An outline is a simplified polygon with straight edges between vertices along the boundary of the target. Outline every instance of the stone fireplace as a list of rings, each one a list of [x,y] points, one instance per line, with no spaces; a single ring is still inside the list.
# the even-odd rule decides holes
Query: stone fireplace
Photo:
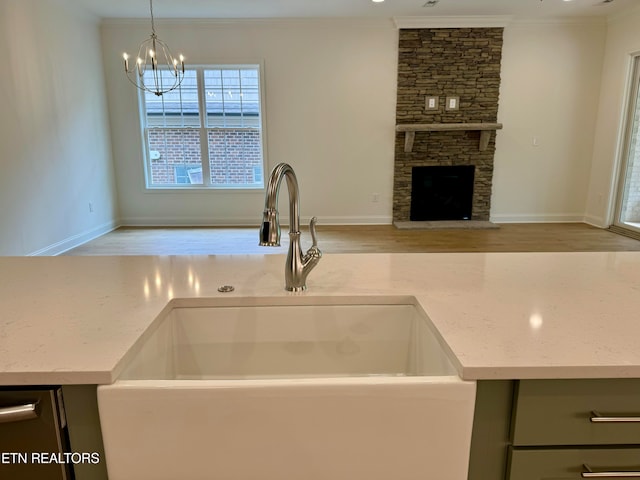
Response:
[[[503,32],[503,28],[427,28],[423,29],[401,29],[399,39],[398,87],[396,121],[398,131],[395,148],[393,218],[395,222],[411,221],[412,209],[413,171],[415,167],[438,166],[456,166],[473,167],[473,174],[470,220],[489,220],[496,131],[502,126],[497,123]],[[457,109],[449,109],[451,96],[456,100]],[[436,101],[429,105],[428,97],[435,97]]]

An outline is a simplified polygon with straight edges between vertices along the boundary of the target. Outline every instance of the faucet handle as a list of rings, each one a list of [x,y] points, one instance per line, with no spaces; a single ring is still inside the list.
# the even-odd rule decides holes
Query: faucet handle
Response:
[[[310,232],[312,239],[312,248],[317,248],[317,240],[316,231],[317,217],[313,216],[310,222]]]
[[[311,220],[309,225],[310,229],[310,233],[312,238],[312,245],[307,251],[305,257],[307,261],[314,258],[316,262],[322,257],[322,253],[317,245],[316,226],[317,221],[317,217],[314,216]]]

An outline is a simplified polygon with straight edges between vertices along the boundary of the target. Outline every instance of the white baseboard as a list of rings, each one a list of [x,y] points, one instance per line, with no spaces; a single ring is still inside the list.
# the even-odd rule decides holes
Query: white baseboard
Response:
[[[187,216],[174,217],[125,217],[121,219],[120,225],[127,227],[199,227],[218,226],[222,227],[260,225],[261,217],[249,217],[219,218],[187,217]]]
[[[261,216],[243,217],[213,218],[191,217],[125,217],[120,220],[119,226],[134,227],[244,227],[258,226],[261,220]],[[490,216],[490,221],[496,223],[587,223],[604,229],[603,220],[595,217],[587,217],[583,214],[499,214]],[[379,215],[381,216],[336,216],[318,217],[318,224],[323,225],[389,225],[393,224],[392,216]],[[280,218],[283,225],[288,225],[288,214],[281,214]],[[300,219],[302,225],[309,223],[311,216],[304,216]]]
[[[247,227],[254,226],[258,228],[262,219],[260,215],[253,217],[215,218],[189,217],[128,217],[121,219],[120,225],[130,227],[199,227]],[[392,216],[364,216],[362,217],[318,217],[318,224],[323,225],[388,225],[392,224]],[[280,215],[280,219],[283,225],[288,225],[288,215]],[[300,221],[302,225],[308,224],[311,217],[302,217]]]
[[[584,218],[584,223],[586,223],[592,226],[600,228],[608,228],[609,226],[605,220],[605,218],[588,215],[587,214]]]
[[[120,225],[115,221],[111,221],[87,231],[74,235],[54,244],[48,246],[27,255],[28,256],[54,256],[59,255],[71,249],[81,245],[87,242],[116,229]]]
[[[499,214],[490,216],[490,221],[496,223],[582,223],[586,220],[583,214]]]
[[[390,225],[394,222],[392,216],[367,216],[363,217],[318,217],[318,224],[331,225]],[[311,217],[304,217],[301,221],[301,223],[309,223]]]

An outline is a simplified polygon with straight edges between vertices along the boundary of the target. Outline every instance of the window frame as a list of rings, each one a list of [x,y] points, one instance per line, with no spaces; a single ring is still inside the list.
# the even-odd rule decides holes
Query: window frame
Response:
[[[148,130],[166,128],[164,127],[148,127],[146,118],[147,114],[145,94],[143,90],[138,90],[138,107],[140,124],[144,187],[146,192],[178,191],[187,192],[191,191],[258,192],[264,192],[266,187],[266,169],[268,164],[266,142],[266,96],[263,60],[257,61],[227,62],[187,65],[186,70],[196,71],[198,91],[198,104],[200,123],[199,127],[176,127],[181,128],[198,130],[200,138],[200,167],[202,168],[203,184],[169,184],[153,185],[152,180],[152,160],[148,137]],[[209,130],[226,130],[243,128],[255,130],[251,127],[207,127],[206,92],[204,81],[204,70],[230,69],[248,68],[256,69],[258,73],[258,87],[260,115],[259,128],[261,153],[262,181],[253,185],[245,184],[212,184],[211,179],[211,170],[208,134]]]

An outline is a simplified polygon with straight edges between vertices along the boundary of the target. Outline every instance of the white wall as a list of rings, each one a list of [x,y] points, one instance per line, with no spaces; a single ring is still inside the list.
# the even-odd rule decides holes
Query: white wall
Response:
[[[598,113],[597,130],[595,136],[591,174],[586,212],[586,220],[600,227],[608,227],[613,221],[613,207],[615,200],[615,185],[617,181],[617,168],[620,159],[621,137],[629,72],[631,64],[631,55],[640,51],[640,8],[630,13],[613,19],[608,26],[605,57],[602,73],[602,90]]]
[[[290,163],[296,171],[301,189],[301,215],[306,218],[316,214],[322,223],[390,223],[391,217],[397,63],[397,31],[390,20],[280,20],[276,21],[201,22],[159,22],[156,27],[159,37],[168,43],[175,53],[184,52],[188,64],[208,64],[225,61],[264,60],[265,71],[268,169],[281,162]],[[129,84],[123,72],[121,52],[134,50],[150,34],[148,21],[108,21],[101,27],[120,209],[123,224],[259,224],[264,203],[264,193],[226,193],[218,191],[161,193],[144,191],[142,152],[136,89]],[[371,193],[380,193],[379,203],[371,202]],[[281,194],[281,206],[286,205],[284,187]]]
[[[59,0],[54,4],[37,0],[3,0],[0,4],[0,48],[3,68],[0,83],[0,255],[24,255],[38,252],[55,253],[112,228],[117,216],[98,25],[96,21],[76,14],[66,1]],[[89,213],[89,201],[94,204],[94,213]]]
[[[193,64],[242,59],[263,59],[265,64],[267,112],[267,150],[270,167],[283,161],[294,165],[302,188],[302,217],[317,215],[323,223],[390,223],[392,212],[392,188],[397,60],[397,32],[388,20],[334,20],[246,21],[230,22],[162,22],[158,27],[158,34]],[[493,221],[583,221],[585,213],[606,32],[605,22],[541,23],[514,22],[505,28],[499,120],[505,128],[498,132],[492,210]],[[121,52],[134,50],[149,33],[148,21],[108,21],[102,26],[103,46],[119,198],[123,224],[254,224],[259,220],[263,202],[263,193],[248,194],[213,192],[165,193],[145,192],[136,91],[128,83],[122,71]],[[380,193],[380,203],[371,202],[371,193]],[[533,137],[538,138],[539,146],[532,146]]]
[[[497,134],[494,181],[491,218],[498,222],[532,222],[583,221],[589,180],[606,32],[606,23],[530,23],[517,21],[505,27],[499,117],[505,128]],[[533,146],[535,136],[538,146]]]
[[[0,255],[55,253],[109,229],[118,222],[113,165],[115,165],[122,224],[254,224],[262,211],[263,193],[147,193],[144,189],[136,93],[122,73],[121,51],[132,51],[149,33],[148,21],[110,21],[102,26],[102,51],[96,21],[75,12],[71,1],[3,0],[0,4],[0,50],[9,69],[0,77]],[[267,97],[267,151],[270,167],[283,160],[295,166],[302,186],[302,216],[318,215],[325,223],[389,223],[391,218],[397,55],[397,32],[390,20],[310,20],[221,22],[159,22],[158,33],[193,63],[264,59]],[[542,24],[515,22],[506,27],[499,118],[506,128],[498,132],[492,213],[494,221],[544,221],[584,219],[601,226],[608,225],[629,54],[640,50],[640,12],[615,19],[608,26],[601,24]],[[110,142],[104,88],[106,79],[112,138]],[[371,193],[380,193],[380,203],[371,202]],[[540,140],[538,148],[531,145],[534,136]]]

